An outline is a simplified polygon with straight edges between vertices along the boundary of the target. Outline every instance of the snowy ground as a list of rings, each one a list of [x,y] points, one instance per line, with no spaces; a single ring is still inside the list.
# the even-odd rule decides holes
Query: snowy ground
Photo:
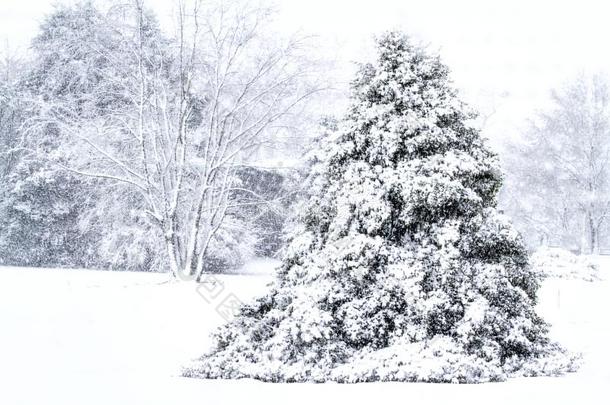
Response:
[[[231,381],[196,380],[179,377],[180,367],[201,353],[209,343],[208,333],[225,320],[220,314],[227,299],[234,297],[244,300],[265,290],[274,262],[254,261],[238,275],[218,276],[217,283],[204,290],[192,284],[167,283],[167,276],[156,274],[75,270],[0,268],[0,404],[72,405],[201,404],[243,404],[330,403],[388,403],[396,401],[418,404],[464,403],[473,404],[607,404],[610,379],[610,291],[610,259],[600,259],[604,281],[546,280],[541,293],[540,311],[553,325],[553,335],[569,348],[585,353],[585,364],[578,373],[558,378],[513,379],[507,382],[477,385],[456,385],[377,383],[352,385],[326,384],[267,384],[249,380]]]

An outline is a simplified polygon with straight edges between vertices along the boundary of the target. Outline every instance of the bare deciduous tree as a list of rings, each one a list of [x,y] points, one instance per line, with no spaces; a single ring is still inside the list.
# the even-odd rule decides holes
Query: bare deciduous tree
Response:
[[[561,89],[552,93],[553,108],[539,115],[533,123],[524,143],[514,146],[512,153],[511,175],[508,192],[513,194],[513,215],[527,222],[538,231],[542,239],[553,237],[567,241],[576,234],[580,236],[580,251],[598,253],[600,246],[600,235],[610,212],[610,84],[603,75],[583,75]]]
[[[166,40],[156,32],[155,21],[146,11],[141,0],[135,0],[132,4],[116,6],[108,13],[107,22],[115,41],[120,43],[120,52],[95,44],[89,44],[114,68],[115,76],[105,77],[104,86],[95,90],[122,101],[104,113],[89,117],[51,101],[41,102],[41,114],[28,126],[31,130],[52,124],[61,129],[65,139],[61,164],[66,170],[122,184],[139,193],[146,216],[155,224],[164,243],[171,271],[176,277],[200,279],[205,267],[205,261],[211,244],[233,209],[244,203],[234,198],[236,193],[251,192],[240,187],[236,174],[238,168],[249,163],[256,152],[282,131],[295,109],[320,89],[311,85],[310,67],[299,53],[305,50],[300,39],[277,40],[266,28],[270,14],[269,10],[243,2],[228,3],[178,2],[177,7],[177,39]]]

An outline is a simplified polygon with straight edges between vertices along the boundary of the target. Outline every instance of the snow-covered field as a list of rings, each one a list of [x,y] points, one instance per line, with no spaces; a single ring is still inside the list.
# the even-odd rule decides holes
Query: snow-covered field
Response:
[[[541,291],[540,311],[553,325],[553,336],[571,349],[584,353],[584,365],[578,373],[558,378],[513,379],[506,382],[475,385],[380,383],[350,385],[330,384],[269,384],[248,380],[230,381],[198,380],[179,377],[181,367],[202,353],[209,343],[208,333],[224,321],[220,313],[229,296],[245,300],[265,290],[275,262],[259,261],[250,264],[241,274],[217,276],[217,283],[206,290],[189,283],[169,283],[166,275],[139,273],[46,269],[0,268],[0,404],[72,405],[167,404],[220,404],[355,403],[382,403],[397,402],[419,404],[542,404],[607,404],[610,379],[610,259],[599,257],[602,281],[591,281],[547,279]]]

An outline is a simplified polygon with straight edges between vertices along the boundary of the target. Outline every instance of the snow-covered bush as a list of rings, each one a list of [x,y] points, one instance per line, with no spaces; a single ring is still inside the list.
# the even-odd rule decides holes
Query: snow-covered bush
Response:
[[[534,269],[540,272],[541,276],[545,278],[552,278],[582,280],[591,282],[600,280],[599,270],[597,265],[590,256],[582,256],[576,255],[564,249],[558,248],[550,248],[540,248],[531,255],[531,264]]]
[[[185,371],[185,375],[209,378],[254,378],[266,381],[400,381],[473,382],[494,381],[517,375],[554,375],[575,369],[575,359],[547,338],[547,325],[534,311],[538,282],[537,274],[528,266],[527,252],[518,233],[494,207],[501,182],[497,159],[486,147],[476,130],[467,123],[472,116],[449,83],[447,68],[399,33],[389,33],[378,39],[378,58],[374,63],[363,65],[353,85],[353,105],[345,118],[328,138],[303,222],[303,230],[293,238],[271,292],[252,303],[243,306],[234,320],[220,329],[215,336],[215,346],[196,365]]]
[[[229,215],[210,244],[208,257],[204,265],[205,273],[217,273],[232,272],[241,267],[248,261],[253,259],[256,255],[256,247],[259,241],[257,233],[252,231],[249,227],[250,223],[234,215]]]

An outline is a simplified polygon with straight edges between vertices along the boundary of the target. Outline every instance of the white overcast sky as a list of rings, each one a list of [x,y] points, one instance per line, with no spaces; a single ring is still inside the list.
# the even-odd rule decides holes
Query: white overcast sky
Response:
[[[610,71],[610,8],[605,1],[519,0],[502,1],[448,0],[276,0],[281,10],[278,18],[282,26],[289,30],[299,30],[316,35],[345,62],[362,59],[369,48],[371,35],[390,28],[401,28],[439,53],[452,70],[454,82],[480,110],[491,109],[490,104],[498,104],[498,111],[491,120],[489,134],[492,138],[503,139],[516,132],[525,118],[542,105],[550,89],[580,71]],[[26,48],[28,42],[35,34],[39,22],[57,0],[0,0],[0,39],[7,39],[12,47]],[[148,0],[149,4],[163,17],[169,13],[171,0]]]

